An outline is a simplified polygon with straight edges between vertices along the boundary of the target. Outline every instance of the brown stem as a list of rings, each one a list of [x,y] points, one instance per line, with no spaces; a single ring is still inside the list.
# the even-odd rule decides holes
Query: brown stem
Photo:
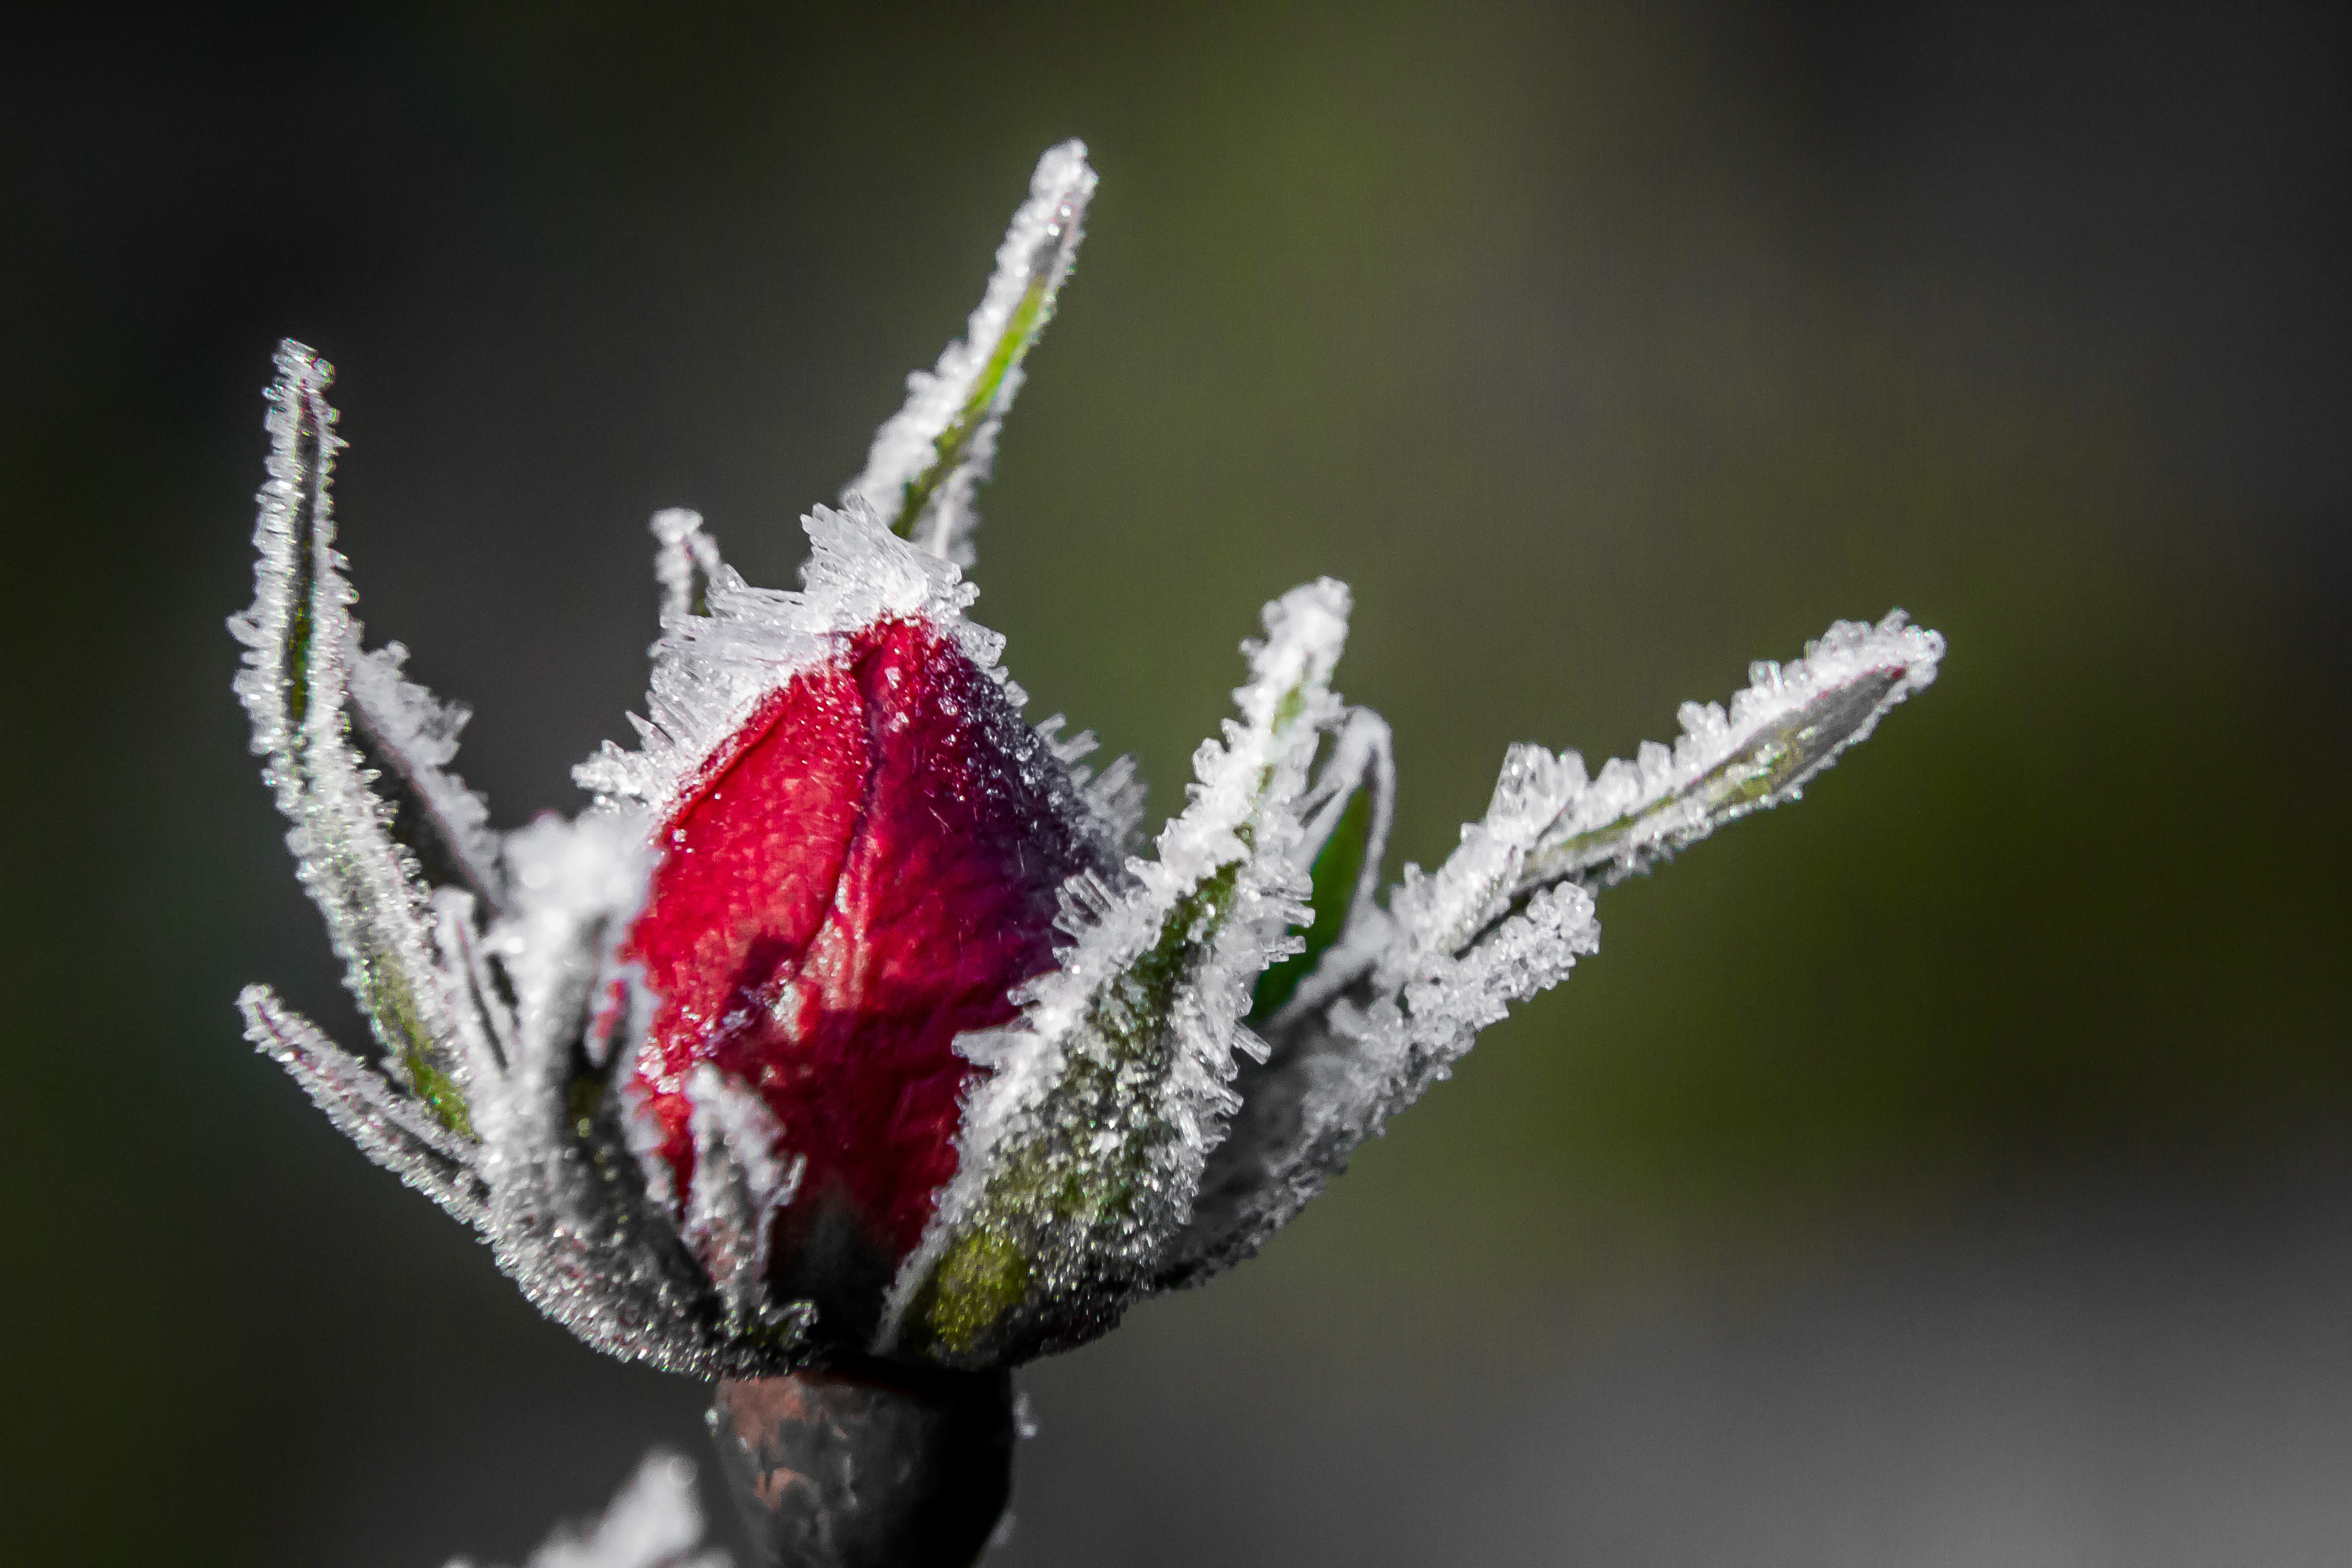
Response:
[[[783,1568],[967,1568],[984,1549],[1010,1496],[1015,1429],[1010,1372],[926,1373],[869,1361],[760,1379],[719,1382],[709,1419],[731,1492],[742,1511],[761,1565]]]

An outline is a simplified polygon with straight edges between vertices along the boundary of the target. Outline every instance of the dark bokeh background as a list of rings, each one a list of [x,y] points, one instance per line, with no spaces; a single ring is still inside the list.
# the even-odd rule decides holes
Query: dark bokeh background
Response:
[[[342,514],[370,628],[479,710],[463,766],[507,823],[577,802],[566,772],[637,702],[654,617],[646,514],[694,504],[755,579],[790,581],[803,507],[835,493],[914,367],[956,332],[1037,151],[1081,133],[1105,177],[1086,255],[984,496],[981,607],[1034,698],[1141,755],[1163,810],[1223,707],[1260,602],[1316,572],[1357,588],[1346,689],[1395,721],[1404,780],[1400,855],[1435,859],[1516,738],[1619,753],[1838,618],[1905,606],[1953,639],[1947,676],[1807,799],[1606,899],[1604,953],[1503,1027],[1257,1262],[1025,1377],[1036,1411],[1006,1563],[2306,1563],[2352,1556],[2352,1175],[2344,636],[2352,495],[2352,34],[2333,6],[1405,8],[1352,5],[1099,17],[1036,8],[635,14],[616,6],[17,16],[0,25],[0,515],[7,538],[5,1202],[5,1555],[13,1563],[433,1564],[458,1549],[514,1560],[557,1514],[593,1507],[653,1440],[700,1452],[698,1389],[602,1361],[535,1317],[453,1225],[362,1162],[238,1036],[229,997],[255,977],[352,1030],[228,696],[270,346],[298,333],[342,365]]]

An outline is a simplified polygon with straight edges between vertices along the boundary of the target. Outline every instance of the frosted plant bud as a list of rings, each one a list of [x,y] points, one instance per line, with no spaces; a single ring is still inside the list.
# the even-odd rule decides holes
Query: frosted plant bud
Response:
[[[722,584],[711,604],[712,629],[750,631],[764,616],[801,616],[824,653],[774,685],[675,784],[664,782],[650,841],[660,856],[645,904],[621,949],[658,999],[635,1068],[639,1100],[679,1192],[693,1183],[697,1155],[689,1126],[692,1075],[716,1065],[759,1096],[803,1171],[792,1200],[776,1213],[768,1281],[780,1299],[814,1301],[824,1335],[862,1344],[877,1328],[887,1285],[931,1218],[936,1194],[955,1175],[960,1108],[979,1069],[954,1048],[958,1036],[1009,1023],[1013,989],[1054,966],[1058,889],[1076,873],[1115,871],[1068,773],[1021,715],[993,671],[957,641],[952,597],[879,610],[866,624],[838,626],[892,556],[914,552],[874,526],[835,516],[809,589],[789,610]]]
[[[254,606],[231,625],[248,650],[237,684],[306,888],[321,908],[375,1045],[349,1052],[257,986],[242,997],[249,1035],[363,1151],[476,1231],[535,1305],[609,1353],[772,1394],[777,1408],[878,1407],[916,1388],[940,1409],[1007,1409],[1003,1369],[1106,1331],[1135,1300],[1247,1257],[1512,1005],[1560,981],[1598,949],[1598,896],[1745,815],[1790,800],[1937,672],[1943,641],[1901,617],[1839,624],[1790,664],[1764,663],[1729,705],[1684,704],[1681,738],[1589,773],[1578,754],[1528,742],[1507,751],[1486,811],[1439,867],[1384,876],[1398,779],[1389,726],[1336,688],[1351,602],[1327,578],[1275,597],[1242,653],[1234,718],[1197,751],[1185,804],[1135,856],[1142,795],[1127,762],[1088,772],[1091,736],[1027,721],[999,637],[971,619],[971,504],[1032,348],[1068,276],[1096,178],[1074,142],[1045,154],[965,333],[911,389],[841,503],[804,516],[811,552],[797,591],[747,584],[692,511],[654,518],[662,631],[633,746],[608,745],[575,771],[590,806],[501,834],[452,770],[463,713],[407,680],[399,644],[364,652],[328,501],[339,433],[324,361],[289,342],[270,395]],[[952,1533],[980,1540],[994,1483]],[[838,1502],[793,1515],[824,1535]]]

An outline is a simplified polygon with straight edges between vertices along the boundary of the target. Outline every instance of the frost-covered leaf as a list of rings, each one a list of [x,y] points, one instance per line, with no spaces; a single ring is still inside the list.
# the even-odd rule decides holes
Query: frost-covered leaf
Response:
[[[1728,714],[1720,704],[1685,703],[1679,716],[1684,732],[1673,748],[1646,742],[1634,761],[1612,761],[1549,827],[1529,856],[1521,879],[1522,889],[1566,878],[1603,888],[1648,868],[1733,819],[1800,797],[1803,786],[1850,746],[1866,738],[1885,712],[1933,681],[1945,647],[1940,635],[1909,625],[1899,610],[1878,624],[1839,622],[1788,667],[1763,660],[1751,667],[1750,686],[1733,700]]]
[[[993,1070],[966,1102],[957,1173],[925,1237],[895,1285],[883,1345],[955,1364],[987,1364],[1090,1337],[1116,1320],[1189,1215],[1205,1156],[1235,1103],[1227,1085],[1236,1050],[1263,1050],[1241,1025],[1252,984],[1268,963],[1296,950],[1308,886],[1297,855],[1304,827],[1297,808],[1318,738],[1341,712],[1328,685],[1344,638],[1348,599],[1343,586],[1327,580],[1295,590],[1266,609],[1265,641],[1248,645],[1252,681],[1235,694],[1242,716],[1196,753],[1190,805],[1160,834],[1156,861],[1130,861],[1119,884],[1084,875],[1069,886],[1065,920],[1075,939],[1055,971],[1027,986],[1019,1026],[961,1041],[965,1052]]]
[[[333,370],[304,346],[281,343],[266,425],[273,443],[256,525],[256,600],[229,627],[248,650],[235,686],[252,721],[252,749],[266,759],[265,776],[292,826],[288,837],[302,883],[324,914],[349,984],[398,1074],[447,1127],[463,1133],[469,1124],[462,1069],[447,1047],[455,1033],[447,981],[435,962],[429,893],[416,854],[394,836],[396,826],[441,847],[467,879],[488,879],[479,802],[444,772],[461,717],[400,677],[397,648],[363,658],[341,553],[334,549],[330,482],[335,452],[343,445],[325,395]],[[377,749],[375,768],[353,747],[353,688],[369,693],[373,718],[360,726]]]
[[[1433,874],[1408,865],[1384,911],[1371,910],[1327,952],[1317,973],[1330,987],[1268,1022],[1269,1060],[1244,1076],[1244,1107],[1213,1160],[1194,1216],[1168,1258],[1160,1284],[1192,1283],[1251,1253],[1314,1196],[1360,1143],[1433,1084],[1508,1006],[1565,979],[1577,958],[1598,949],[1591,891],[1647,868],[1739,816],[1789,800],[1895,704],[1933,680],[1943,639],[1907,624],[1898,612],[1877,626],[1841,622],[1789,667],[1760,662],[1730,710],[1686,703],[1678,747],[1645,746],[1635,763],[1613,762],[1589,781],[1580,757],[1526,744],[1510,748],[1486,817],[1464,828],[1461,845]]]
[[[287,1008],[268,987],[255,985],[241,991],[237,1003],[246,1019],[247,1038],[288,1070],[331,1121],[367,1155],[469,1226],[478,1226],[484,1219],[484,1195],[468,1142],[449,1131],[421,1103],[368,1063],[338,1047],[305,1018]]]
[[[930,552],[967,568],[972,563],[973,492],[990,472],[1001,424],[1023,381],[1022,362],[1053,316],[1059,290],[1073,264],[1097,177],[1087,163],[1085,143],[1072,139],[1047,151],[1033,174],[1029,197],[1016,212],[996,256],[995,270],[962,338],[946,348],[933,370],[910,373],[908,402],[877,431],[864,471],[843,491],[844,505],[861,500],[887,525]]]
[[[695,1489],[695,1466],[676,1455],[658,1450],[649,1454],[599,1519],[592,1524],[561,1526],[529,1559],[525,1568],[730,1568],[730,1559],[721,1548],[699,1551],[705,1523]],[[475,1568],[470,1559],[457,1558],[447,1568]]]

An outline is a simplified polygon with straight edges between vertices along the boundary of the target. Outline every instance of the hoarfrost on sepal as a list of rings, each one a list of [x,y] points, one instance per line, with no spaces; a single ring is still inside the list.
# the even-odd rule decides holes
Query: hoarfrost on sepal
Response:
[[[444,701],[403,673],[408,650],[396,640],[379,649],[356,653],[348,676],[354,729],[366,756],[398,810],[414,814],[417,821],[404,842],[417,855],[427,882],[465,887],[493,910],[503,902],[503,882],[486,800],[448,771],[471,710],[462,703]]]
[[[747,1329],[761,1320],[765,1307],[771,1234],[777,1211],[791,1201],[805,1166],[805,1156],[784,1157],[782,1129],[755,1089],[706,1062],[688,1072],[684,1091],[691,1108],[689,1129],[695,1156],[683,1232],[734,1320]]]
[[[1887,710],[1933,682],[1946,645],[1940,634],[1910,625],[1899,609],[1877,624],[1841,621],[1807,647],[1804,657],[1787,665],[1760,660],[1750,667],[1750,683],[1729,705],[1685,703],[1677,715],[1684,732],[1672,748],[1646,742],[1633,760],[1612,760],[1553,822],[1528,859],[1522,886],[1532,887],[1566,877],[1605,887],[1649,868],[1738,817],[1800,797],[1803,786],[1848,748],[1866,738]]]
[[[681,1457],[656,1449],[646,1458],[594,1524],[560,1526],[529,1559],[525,1568],[730,1568],[730,1559],[722,1548],[698,1552],[705,1524],[695,1488],[696,1467]],[[469,1558],[453,1559],[447,1568],[476,1568]]]
[[[1944,640],[1895,613],[1877,625],[1841,621],[1790,666],[1759,661],[1729,709],[1687,702],[1679,712],[1685,734],[1674,749],[1646,743],[1634,762],[1612,762],[1590,779],[1578,754],[1523,743],[1510,748],[1486,818],[1464,827],[1461,844],[1433,875],[1408,865],[1384,911],[1371,910],[1323,958],[1320,988],[1265,1024],[1273,1053],[1265,1068],[1245,1074],[1246,1105],[1215,1159],[1198,1209],[1162,1271],[1161,1285],[1194,1282],[1250,1254],[1313,1197],[1360,1142],[1420,1095],[1510,1005],[1565,978],[1577,957],[1598,948],[1590,893],[1652,866],[1738,817],[1789,800],[1899,701],[1933,681]]]
[[[250,985],[237,996],[248,1040],[284,1067],[337,1128],[373,1161],[429,1197],[463,1224],[478,1228],[485,1218],[483,1186],[474,1173],[468,1142],[448,1130],[425,1107],[368,1063],[338,1047],[306,1019],[289,1010],[267,986]]]
[[[1252,1012],[1264,1029],[1279,1032],[1294,1020],[1321,1006],[1360,974],[1386,942],[1387,920],[1377,901],[1378,886],[1394,816],[1396,786],[1392,733],[1384,720],[1368,708],[1355,708],[1334,737],[1330,753],[1298,807],[1307,819],[1295,856],[1310,880],[1311,920],[1301,952],[1268,969],[1259,981]]]
[[[1206,1156],[1237,1102],[1228,1087],[1237,1049],[1255,1048],[1243,1024],[1252,983],[1270,961],[1297,950],[1307,882],[1296,855],[1304,828],[1297,807],[1319,737],[1342,715],[1328,681],[1344,641],[1348,600],[1344,586],[1326,578],[1266,606],[1265,640],[1245,644],[1253,679],[1234,694],[1241,716],[1197,752],[1189,805],[1160,833],[1156,861],[1130,860],[1120,886],[1084,873],[1065,888],[1063,922],[1074,938],[1056,969],[1028,984],[1017,1026],[965,1037],[960,1048],[993,1073],[971,1090],[964,1107],[957,1176],[941,1194],[929,1227],[895,1281],[879,1346],[962,1365],[1018,1358],[1100,1332],[1139,1291],[1190,1213]]]
[[[230,625],[248,650],[236,681],[306,888],[325,914],[351,986],[386,1054],[379,1064],[345,1052],[260,986],[240,995],[247,1032],[366,1153],[487,1237],[501,1266],[548,1314],[609,1352],[690,1374],[766,1373],[793,1365],[807,1313],[798,1305],[764,1310],[747,1331],[681,1237],[674,1196],[651,1181],[614,1079],[631,1069],[650,1014],[650,995],[615,951],[644,895],[649,866],[642,814],[619,802],[572,825],[547,817],[498,843],[480,801],[446,771],[464,714],[404,679],[399,645],[362,654],[342,559],[333,548],[330,488],[337,416],[323,396],[332,371],[306,348],[286,342],[269,396],[270,477],[258,500],[256,603]],[[785,1186],[762,1166],[751,1187],[778,1202]],[[892,540],[902,554],[953,577],[951,570]],[[678,548],[704,560],[683,529]]]
[[[643,821],[628,814],[590,815],[572,823],[547,815],[509,836],[505,848],[515,888],[511,911],[490,927],[485,945],[500,962],[514,1000],[515,1054],[505,1068],[509,1082],[519,1085],[534,1073],[550,1082],[571,1072],[570,1051],[580,1048],[592,1067],[604,1066],[598,1034],[588,1027],[601,1003],[600,990],[627,983],[614,952],[646,895],[654,857],[645,845]]]
[[[995,269],[961,339],[948,345],[932,370],[910,372],[907,404],[877,431],[865,470],[842,491],[844,504],[863,500],[882,522],[935,554],[969,569],[974,558],[970,538],[978,522],[971,497],[991,468],[999,430],[1024,377],[1021,362],[1050,320],[1082,237],[1085,209],[1097,183],[1082,142],[1071,139],[1046,151],[1034,169],[1027,199],[1017,210],[996,256]]]
[[[352,991],[399,1076],[450,1130],[467,1130],[467,1087],[446,1045],[454,1034],[450,998],[434,958],[429,892],[415,849],[394,834],[399,825],[430,839],[436,823],[457,835],[448,846],[456,860],[487,878],[479,802],[441,770],[454,750],[457,715],[402,678],[394,649],[364,660],[342,557],[334,547],[331,479],[335,453],[344,445],[325,395],[334,371],[301,343],[281,343],[265,424],[271,439],[267,481],[257,500],[255,603],[228,625],[247,650],[234,686],[252,721],[251,745],[290,827],[288,837],[303,886],[323,913]],[[353,743],[350,709],[354,681],[376,700],[376,724],[393,768],[371,767]],[[419,791],[408,803],[390,791],[404,783]]]
[[[1353,977],[1317,1007],[1294,1012],[1275,1037],[1265,1070],[1252,1075],[1245,1106],[1217,1161],[1216,1180],[1163,1264],[1160,1285],[1192,1283],[1249,1255],[1316,1194],[1358,1145],[1434,1082],[1508,1006],[1565,979],[1578,957],[1597,950],[1599,931],[1590,892],[1573,884],[1538,892],[1516,913],[1507,912],[1528,849],[1582,779],[1539,747],[1514,746],[1485,819],[1464,827],[1460,845],[1433,875],[1408,864],[1384,914],[1368,918],[1324,961],[1328,970]]]

